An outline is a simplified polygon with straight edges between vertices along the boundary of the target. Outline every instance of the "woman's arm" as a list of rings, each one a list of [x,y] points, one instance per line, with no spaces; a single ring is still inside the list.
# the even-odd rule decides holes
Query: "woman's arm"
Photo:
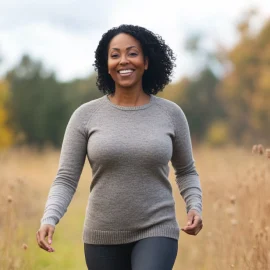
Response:
[[[83,109],[85,107],[82,105],[74,111],[67,125],[64,136],[61,150],[58,170],[55,178],[51,186],[45,208],[40,227],[36,234],[37,244],[43,249],[49,252],[53,252],[55,251],[52,247],[52,238],[55,230],[55,226],[65,213],[77,188],[78,183],[84,164],[87,151],[87,145],[88,137],[85,128],[85,121],[88,121]],[[46,236],[49,239],[45,240]]]
[[[192,213],[197,213],[201,218],[202,214],[202,191],[199,176],[196,170],[192,150],[192,146],[188,122],[184,113],[180,107],[176,104],[175,112],[172,117],[172,121],[174,126],[175,134],[173,141],[173,154],[171,159],[172,165],[175,171],[176,180],[180,193],[184,200],[186,204],[186,211],[188,214],[188,222],[195,216],[190,217]]]
[[[41,220],[41,225],[48,224],[55,226],[66,212],[77,187],[78,183],[85,161],[87,150],[87,145],[88,137],[85,128],[85,118],[83,106],[79,106],[73,113],[67,125],[62,144],[58,169],[57,174],[51,186],[45,208],[44,214]]]

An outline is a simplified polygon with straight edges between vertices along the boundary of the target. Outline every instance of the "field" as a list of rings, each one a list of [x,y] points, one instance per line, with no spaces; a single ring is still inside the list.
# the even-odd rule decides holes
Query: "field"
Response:
[[[237,269],[242,270],[266,270],[270,268],[270,158],[269,153],[251,153],[251,149],[236,148],[212,149],[204,147],[194,148],[194,156],[202,184],[203,194],[203,218],[204,228],[196,237],[188,235],[183,232],[180,233],[178,254],[173,270],[210,270],[214,269],[219,270]],[[58,168],[59,152],[48,148],[42,154],[32,149],[22,148],[0,153],[0,238],[0,270],[35,270],[44,269],[49,270],[62,269],[69,270],[86,269],[83,253],[82,232],[85,208],[87,202],[91,177],[91,170],[87,160],[84,168],[77,191],[66,214],[57,226],[53,241],[54,253],[48,253],[40,249],[36,243],[35,234],[38,229],[49,188]],[[178,221],[181,227],[186,224],[185,206],[177,188],[175,181],[173,169],[171,169],[170,180],[173,187]]]

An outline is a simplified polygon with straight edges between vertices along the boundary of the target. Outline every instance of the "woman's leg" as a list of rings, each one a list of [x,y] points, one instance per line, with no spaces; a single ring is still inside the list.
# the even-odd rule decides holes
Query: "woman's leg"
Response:
[[[131,258],[132,270],[172,270],[177,255],[178,249],[178,242],[176,239],[165,237],[149,237],[140,240],[136,242],[134,246],[132,251]]]
[[[84,250],[86,263],[89,270],[131,270],[131,260],[130,260],[132,248],[135,243],[127,243],[129,244],[111,245],[102,245],[84,244]]]

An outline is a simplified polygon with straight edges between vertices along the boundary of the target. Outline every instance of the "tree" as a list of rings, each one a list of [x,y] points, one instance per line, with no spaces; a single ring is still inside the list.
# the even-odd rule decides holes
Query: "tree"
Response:
[[[14,134],[8,123],[9,117],[8,111],[7,108],[7,102],[9,101],[10,97],[10,93],[7,81],[3,80],[0,80],[0,149],[6,148],[12,145],[12,144],[14,140]]]
[[[256,14],[254,11],[249,11],[246,15],[238,24],[238,28],[240,39],[234,48],[228,52],[227,56],[232,64],[233,69],[225,75],[221,88],[220,95],[224,102],[227,113],[229,116],[229,122],[231,135],[237,143],[250,143],[259,142],[266,143],[270,136],[270,127],[269,123],[270,115],[270,38],[270,20],[268,20],[258,32],[251,31],[252,20]]]
[[[64,95],[64,88],[56,81],[54,73],[46,71],[43,67],[42,63],[32,60],[28,55],[24,55],[17,66],[7,74],[7,78],[10,83],[12,92],[11,103],[12,120],[14,129],[25,134],[25,143],[41,147],[49,142],[54,146],[58,146],[61,144],[63,133],[67,119],[67,102]]]
[[[219,101],[217,98],[216,91],[219,80],[213,73],[209,68],[207,68],[201,72],[198,77],[189,80],[182,84],[184,87],[180,91],[179,97],[176,101],[181,107],[185,113],[187,117],[193,139],[197,142],[203,141],[212,122],[220,118],[224,117],[224,113]]]
[[[54,73],[46,70],[43,66],[41,62],[33,60],[28,55],[24,55],[17,66],[7,73],[7,79],[10,83],[12,95],[10,103],[10,108],[13,128],[18,133],[23,134],[22,138],[24,139],[21,143],[27,144],[41,148],[49,144],[53,146],[60,147],[62,143],[64,132],[69,119],[74,110],[82,104],[94,99],[102,96],[101,92],[96,89],[96,83],[95,74],[84,79],[77,79],[70,82],[58,82]]]

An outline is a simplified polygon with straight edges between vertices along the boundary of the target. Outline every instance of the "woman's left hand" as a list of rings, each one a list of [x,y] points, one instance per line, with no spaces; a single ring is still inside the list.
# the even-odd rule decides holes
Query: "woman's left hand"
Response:
[[[181,230],[188,234],[196,236],[194,235],[197,235],[199,233],[203,226],[202,219],[198,212],[197,211],[192,209],[188,212],[187,219],[188,219],[187,224],[185,227],[181,228]]]

